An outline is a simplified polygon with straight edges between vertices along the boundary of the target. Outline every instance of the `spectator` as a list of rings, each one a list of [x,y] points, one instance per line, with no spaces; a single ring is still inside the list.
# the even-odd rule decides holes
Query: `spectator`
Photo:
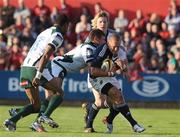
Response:
[[[18,8],[16,8],[16,9],[13,16],[15,20],[19,19],[20,17],[22,20],[22,24],[25,25],[25,19],[31,15],[31,13],[29,9],[25,6],[24,0],[18,0]]]
[[[168,59],[167,66],[167,72],[170,74],[175,74],[176,73],[177,65],[177,61],[174,56],[174,53],[172,52],[168,52],[167,55]]]
[[[45,13],[42,13],[39,15],[40,16],[36,18],[34,22],[34,28],[36,33],[38,34],[42,32],[44,30],[51,26],[51,20],[50,22],[48,15],[47,17]]]
[[[170,50],[171,46],[175,45],[177,36],[177,32],[176,32],[174,27],[170,27],[168,28],[169,30],[169,38],[166,40],[167,46]]]
[[[0,70],[7,70],[8,56],[9,55],[6,48],[4,47],[0,47]]]
[[[180,59],[178,59],[177,62],[177,70],[176,68],[178,74],[179,72],[180,74]]]
[[[75,46],[76,44],[77,35],[76,34],[74,30],[73,24],[71,23],[69,23],[68,31],[66,32],[65,39],[65,40],[69,41],[66,43],[70,43]]]
[[[86,16],[87,18],[88,23],[91,23],[92,16],[90,12],[90,11],[87,6],[83,5],[81,9],[81,16],[82,14]]]
[[[78,34],[81,32],[86,31],[90,31],[91,27],[90,23],[87,22],[87,18],[83,13],[80,17],[80,22],[77,23],[75,28],[75,32]]]
[[[145,22],[146,24],[145,19],[143,16],[142,10],[138,9],[136,12],[136,17],[131,21],[130,22],[128,26],[128,27],[130,30],[135,28],[136,29],[141,33],[145,31]]]
[[[38,4],[33,8],[33,12],[35,16],[39,17],[39,16],[43,15],[47,17],[51,16],[50,15],[50,11],[49,7],[45,5],[44,0],[38,0]]]
[[[177,60],[180,59],[180,37],[179,37],[177,38],[176,39],[176,44],[171,47],[171,52],[173,52],[175,56],[175,57]]]
[[[3,15],[0,15],[2,18],[2,19],[4,22],[5,27],[8,27],[12,25],[13,23],[14,25],[14,21],[13,16],[15,8],[12,6],[11,6],[9,2],[11,0],[3,0],[3,7],[1,7],[1,14]]]
[[[71,11],[71,7],[66,3],[66,0],[60,0],[60,12],[63,13],[70,18],[72,17],[71,13],[72,15]]]
[[[94,9],[94,16],[98,13],[103,10],[101,3],[97,2],[96,4],[95,2]]]
[[[159,34],[159,26],[156,24],[152,24],[151,28],[152,26],[151,30],[152,32],[151,37],[153,38],[160,39],[161,38]]]
[[[122,35],[126,29],[128,25],[128,20],[125,16],[124,10],[119,10],[118,12],[118,16],[115,18],[114,23],[114,28],[116,31],[117,32],[121,34]]]
[[[54,23],[55,20],[59,13],[59,11],[57,7],[55,7],[57,6],[53,7],[51,15],[50,15],[52,23]]]
[[[16,43],[14,43],[10,49],[10,50],[9,65],[9,67],[8,65],[9,70],[13,71],[14,70],[19,70],[21,65],[23,61],[23,56],[22,56],[20,47],[18,46],[21,46]]]
[[[160,39],[159,38],[156,42],[157,53],[157,57],[160,65],[160,72],[165,72],[166,68],[167,61],[166,50],[165,46],[162,40]]]
[[[159,66],[159,62],[157,56],[152,56],[150,60],[150,63],[148,67],[147,73],[157,73],[155,74],[159,73],[160,67]]]
[[[162,22],[161,25],[161,30],[159,32],[160,37],[165,41],[169,38],[169,36],[168,25],[164,22]]]
[[[176,32],[179,32],[180,30],[180,15],[178,12],[177,14],[177,9],[175,8],[171,8],[168,15],[165,17],[165,21],[168,25],[168,28],[174,28]]]
[[[30,47],[34,42],[35,39],[33,37],[31,32],[29,28],[25,27],[23,30],[22,35],[20,36],[21,42],[21,44],[22,46],[27,45],[30,49]]]
[[[151,13],[150,16],[149,21],[151,24],[155,24],[159,26],[157,27],[159,27],[161,23],[161,19],[159,15],[156,13]]]

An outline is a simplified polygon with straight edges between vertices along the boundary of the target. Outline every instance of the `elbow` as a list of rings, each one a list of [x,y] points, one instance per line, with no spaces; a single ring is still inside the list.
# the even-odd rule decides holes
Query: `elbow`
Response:
[[[90,67],[89,71],[90,73],[90,75],[95,76],[96,76],[96,69],[94,67]]]

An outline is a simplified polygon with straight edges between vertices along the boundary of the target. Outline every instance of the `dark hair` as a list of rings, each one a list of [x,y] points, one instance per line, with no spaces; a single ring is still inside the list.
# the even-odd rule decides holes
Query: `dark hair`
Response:
[[[70,20],[69,19],[65,14],[61,13],[60,13],[56,16],[55,20],[55,24],[60,25],[58,26],[62,26],[69,23]]]
[[[90,31],[89,36],[90,41],[94,41],[92,40],[96,37],[100,39],[102,36],[105,36],[104,32],[98,29],[92,29],[94,30]]]

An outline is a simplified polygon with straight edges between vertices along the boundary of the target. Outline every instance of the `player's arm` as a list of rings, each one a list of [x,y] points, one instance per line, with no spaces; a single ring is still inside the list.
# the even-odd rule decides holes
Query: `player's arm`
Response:
[[[36,74],[35,78],[34,78],[32,83],[34,87],[35,85],[35,87],[39,86],[41,75],[42,77],[42,73],[45,66],[49,60],[51,55],[52,55],[55,49],[54,48],[51,44],[48,44],[48,45],[46,49],[39,62],[39,64]]]
[[[102,69],[91,66],[90,68],[89,66],[89,72],[91,76],[98,77],[113,77],[115,74],[115,72],[111,71],[103,71]]]

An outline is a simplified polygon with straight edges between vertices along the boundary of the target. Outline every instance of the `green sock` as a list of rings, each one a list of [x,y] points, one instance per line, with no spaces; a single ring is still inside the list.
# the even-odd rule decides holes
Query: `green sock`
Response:
[[[32,104],[29,104],[27,105],[20,110],[19,111],[17,114],[9,119],[10,120],[16,123],[18,120],[33,113],[35,113],[39,112],[39,110],[35,110]]]
[[[38,116],[37,116],[35,121],[39,120],[38,119],[42,114],[43,113],[45,112],[48,106],[49,102],[50,101],[46,99],[41,102],[41,106]]]
[[[56,96],[53,96],[50,100],[47,108],[44,114],[46,115],[44,116],[50,117],[50,116],[55,109],[62,103],[63,99],[63,97],[59,95],[54,95]]]

